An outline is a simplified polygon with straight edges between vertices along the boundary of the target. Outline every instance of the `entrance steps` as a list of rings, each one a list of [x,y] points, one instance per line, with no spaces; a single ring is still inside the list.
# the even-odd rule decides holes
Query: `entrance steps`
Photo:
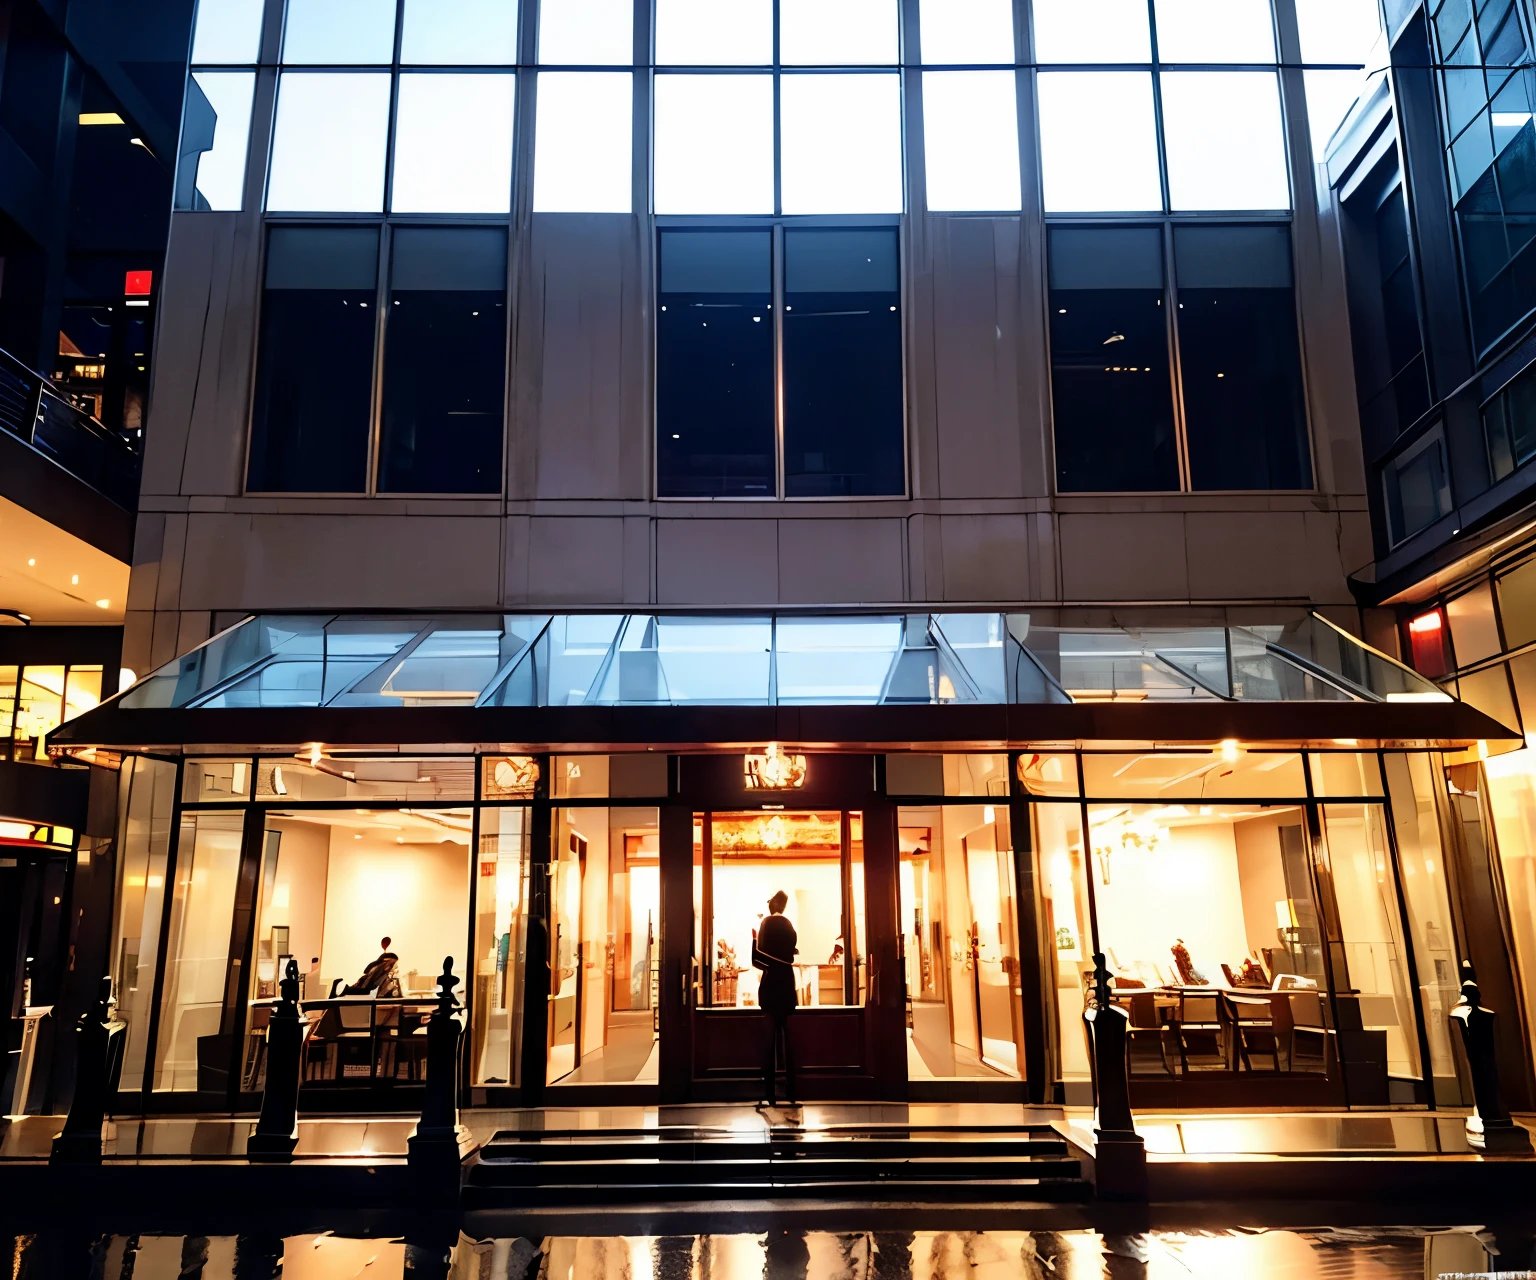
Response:
[[[875,1123],[808,1128],[785,1124],[747,1130],[682,1123],[642,1129],[499,1131],[466,1171],[462,1203],[467,1210],[517,1210],[738,1201],[801,1201],[922,1204],[985,1204],[1086,1201],[1092,1189],[1065,1141],[1047,1125],[975,1128]]]

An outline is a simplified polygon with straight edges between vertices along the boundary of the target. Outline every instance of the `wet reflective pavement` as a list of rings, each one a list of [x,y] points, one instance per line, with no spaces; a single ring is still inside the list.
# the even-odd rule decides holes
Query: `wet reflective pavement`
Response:
[[[1120,1235],[1088,1231],[946,1231],[847,1233],[784,1231],[753,1235],[459,1239],[451,1245],[423,1246],[385,1237],[349,1237],[341,1234],[205,1236],[154,1235],[72,1236],[66,1232],[0,1235],[0,1278],[7,1280],[389,1280],[423,1277],[445,1280],[1032,1280],[1296,1280],[1316,1277],[1361,1280],[1434,1280],[1439,1276],[1518,1272],[1533,1266],[1533,1232],[1461,1227],[1262,1229],[1144,1232]]]

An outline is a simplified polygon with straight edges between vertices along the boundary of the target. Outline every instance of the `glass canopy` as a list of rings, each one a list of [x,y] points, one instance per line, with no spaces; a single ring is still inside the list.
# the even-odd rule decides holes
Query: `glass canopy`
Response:
[[[1027,613],[763,615],[580,614],[562,615],[263,615],[249,618],[139,682],[119,698],[122,709],[319,707],[1031,704],[1161,700],[1398,702],[1451,700],[1436,686],[1315,615],[1273,626],[1186,628],[1098,628],[1033,625]]]

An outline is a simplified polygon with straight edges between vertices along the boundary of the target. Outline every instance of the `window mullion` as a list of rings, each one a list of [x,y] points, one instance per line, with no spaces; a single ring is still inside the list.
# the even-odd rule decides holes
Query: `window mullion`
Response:
[[[774,225],[771,259],[773,298],[774,350],[775,442],[776,499],[783,500],[786,494],[785,469],[785,383],[784,371],[785,259],[785,227],[779,222]]]
[[[378,473],[380,462],[387,334],[386,330],[392,250],[392,229],[386,220],[379,237],[379,257],[375,305],[377,313],[375,325],[374,354],[374,368],[366,482],[365,492],[370,497],[378,494]]]
[[[1162,210],[1165,214],[1171,211],[1166,142],[1165,136],[1162,88],[1160,76],[1155,0],[1147,0],[1149,29],[1152,63],[1151,77],[1152,81],[1154,120],[1157,141],[1159,169],[1162,199]]]
[[[383,193],[383,211],[387,216],[392,208],[393,196],[394,157],[396,141],[400,77],[405,0],[396,0],[396,14],[392,64],[390,69],[391,81],[386,137],[384,186]]]

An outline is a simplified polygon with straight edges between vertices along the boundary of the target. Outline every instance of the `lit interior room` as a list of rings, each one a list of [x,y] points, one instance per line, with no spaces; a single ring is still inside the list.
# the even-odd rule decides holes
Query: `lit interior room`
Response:
[[[979,1078],[1022,1079],[1022,1004],[1020,996],[1013,852],[1006,805],[974,804],[900,809],[899,828],[901,913],[908,996],[908,1079]]]
[[[704,862],[698,862],[697,902],[709,903],[710,936],[700,940],[697,954],[709,957],[707,992],[701,1002],[716,1008],[756,1009],[760,975],[751,962],[754,936],[774,894],[782,890],[789,898],[783,914],[795,928],[798,945],[793,970],[799,1009],[863,1004],[865,976],[861,941],[864,937],[863,819],[860,813],[786,811],[781,813],[711,813],[695,821],[696,852],[709,844],[708,881],[703,881]]]
[[[551,988],[547,1082],[575,1084],[658,1081],[657,1026],[660,926],[659,820],[656,808],[561,807],[557,813],[551,883]]]
[[[306,1078],[309,1083],[339,1083],[349,1075],[377,1074],[377,1063],[344,1061],[325,1043],[362,1033],[373,1038],[376,1054],[388,1039],[419,1031],[445,957],[453,957],[455,973],[462,975],[468,904],[472,818],[470,809],[402,809],[386,810],[308,810],[269,814],[266,827],[253,962],[252,1000],[271,1000],[289,957],[298,961],[303,999],[318,1000],[345,994],[419,999],[423,1004],[413,1016],[380,1007],[371,1018],[320,1012],[306,1051]],[[398,957],[389,973],[370,970],[386,951]],[[252,1040],[259,1034],[261,1005],[255,1004],[249,1026]],[[415,1068],[405,1055],[395,1055],[399,1071],[408,1077]],[[367,991],[354,991],[371,971],[378,976]],[[253,1045],[247,1045],[247,1073],[253,1070]]]

